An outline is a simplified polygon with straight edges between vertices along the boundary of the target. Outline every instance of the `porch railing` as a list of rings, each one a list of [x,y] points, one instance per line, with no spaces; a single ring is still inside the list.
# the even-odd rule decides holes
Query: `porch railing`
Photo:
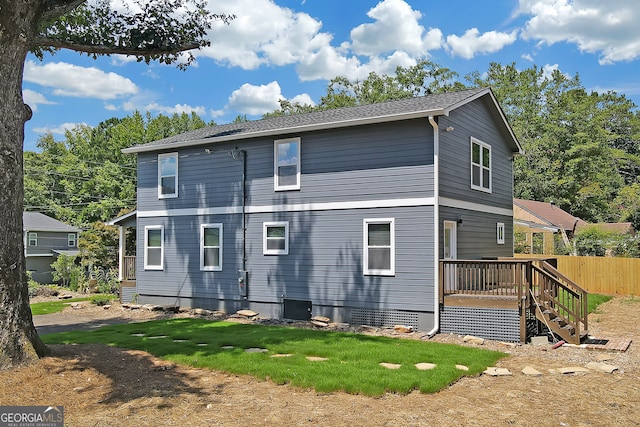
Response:
[[[124,256],[124,263],[122,267],[123,269],[123,280],[136,280],[136,256]]]
[[[453,294],[514,297],[527,298],[527,286],[530,282],[528,265],[531,261],[513,260],[442,260],[440,264],[440,302],[444,303],[444,296]]]
[[[532,277],[538,300],[541,306],[558,314],[570,325],[575,328],[574,336],[579,337],[588,330],[588,292],[582,288],[564,275],[547,262],[543,261],[541,262],[533,262],[532,267]]]

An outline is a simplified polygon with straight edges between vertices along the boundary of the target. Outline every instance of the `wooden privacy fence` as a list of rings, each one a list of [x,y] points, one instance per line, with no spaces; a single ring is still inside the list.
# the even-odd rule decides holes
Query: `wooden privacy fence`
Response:
[[[516,254],[516,258],[530,259],[535,258],[557,258],[557,268],[560,272],[585,289],[590,293],[613,295],[640,295],[640,258],[594,257],[572,256]]]

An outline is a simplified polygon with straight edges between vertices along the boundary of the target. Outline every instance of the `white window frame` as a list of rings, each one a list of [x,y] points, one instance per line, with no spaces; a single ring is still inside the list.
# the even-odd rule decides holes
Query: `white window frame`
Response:
[[[276,140],[274,142],[274,190],[277,191],[300,190],[301,186],[301,140],[298,136],[297,138],[291,138]],[[292,185],[279,185],[278,179],[279,177],[278,170],[279,166],[279,145],[293,143],[297,144],[297,154],[296,163],[287,163],[286,166],[291,166],[295,164],[296,168],[296,183]]]
[[[289,224],[288,220],[283,222],[267,222],[263,223],[263,255],[289,255]],[[268,249],[268,229],[271,227],[284,227],[285,234],[284,239],[284,249]]]
[[[38,244],[38,236],[36,232],[31,232],[29,233],[28,234],[28,246],[37,246]]]
[[[470,143],[470,181],[472,189],[489,193],[492,193],[492,157],[491,146],[471,136]],[[473,151],[474,145],[478,145],[480,149],[480,163],[474,163],[473,158]],[[474,167],[479,168],[479,173],[480,185],[475,185],[473,181]],[[489,166],[487,167],[483,165],[483,149],[487,149],[489,153]],[[484,182],[484,171],[488,170],[488,183]],[[483,185],[488,184],[488,186]]]
[[[497,232],[496,238],[499,245],[505,244],[505,224],[503,223],[497,223],[497,228],[496,232]]]
[[[164,270],[164,251],[165,247],[164,240],[164,225],[155,225],[151,226],[145,226],[144,231],[144,270]],[[149,257],[148,254],[149,248],[148,241],[149,231],[151,230],[160,230],[160,265],[150,265],[148,262]]]
[[[395,218],[367,218],[363,220],[363,274],[366,275],[389,276],[395,276],[395,255],[396,251],[395,230]],[[390,265],[388,269],[371,269],[368,267],[369,263],[369,251],[370,247],[368,243],[368,229],[370,224],[390,224],[390,242],[389,246],[390,250]]]
[[[178,176],[179,164],[178,155],[177,151],[172,153],[168,153],[158,154],[158,197],[159,199],[170,198],[174,198],[178,197]],[[175,158],[176,166],[175,175],[163,175],[162,170],[162,160],[163,160],[168,158]],[[170,177],[172,176],[174,177],[175,193],[162,194],[162,177]]]
[[[74,233],[68,233],[67,239],[68,247],[76,247],[77,243],[76,234]]]
[[[213,223],[211,224],[201,224],[200,233],[200,271],[222,271],[223,259],[223,223]],[[205,229],[218,229],[219,237],[219,246],[205,246]],[[205,266],[205,249],[217,249],[219,254],[218,259],[219,262],[217,266]]]

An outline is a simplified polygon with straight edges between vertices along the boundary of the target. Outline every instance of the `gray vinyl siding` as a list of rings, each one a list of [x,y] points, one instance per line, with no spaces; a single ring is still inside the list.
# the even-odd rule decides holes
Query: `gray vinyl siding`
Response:
[[[363,209],[337,211],[294,212],[282,214],[248,214],[247,227],[247,269],[249,273],[249,302],[266,303],[280,303],[282,298],[309,300],[315,305],[342,306],[423,311],[434,311],[433,286],[434,282],[432,233],[433,207],[415,208]],[[144,271],[144,248],[140,244],[137,276],[139,295],[174,296],[202,299],[240,300],[236,274],[241,266],[241,215],[225,215],[209,217],[139,218],[138,242],[144,242],[144,225],[165,225],[165,246],[164,271]],[[392,277],[382,276],[364,276],[362,267],[363,218],[395,218],[396,242],[396,275]],[[223,272],[199,271],[199,237],[200,223],[222,222],[224,226]],[[263,222],[289,221],[289,255],[263,255]]]
[[[442,241],[444,220],[452,221],[463,220],[457,227],[457,259],[480,259],[484,257],[513,257],[513,217],[469,210],[441,207],[440,212],[440,258],[443,257]],[[505,224],[505,244],[497,244],[497,226],[499,222]]]
[[[258,206],[302,203],[349,202],[364,200],[428,197],[433,196],[433,131],[426,120],[412,120],[400,123],[363,126],[338,130],[280,136],[292,136],[301,138],[301,190],[274,191],[273,141],[278,138],[258,139],[230,144],[213,145],[208,155],[203,148],[192,148],[179,151],[178,198],[158,199],[157,188],[157,153],[142,153],[138,155],[138,201],[139,211],[210,207],[240,206],[242,160],[234,161],[228,152],[236,146],[247,152],[247,201],[249,205]]]
[[[499,130],[498,119],[494,110],[488,107],[487,100],[481,99],[476,102],[467,104],[452,112],[449,117],[443,116],[439,118],[439,126],[441,130],[440,147],[440,196],[503,208],[512,209],[513,199],[512,153],[507,142],[507,135]],[[471,136],[491,146],[492,186],[492,192],[488,193],[471,188],[470,167],[471,162],[470,141]],[[454,128],[450,133],[443,130],[450,126]]]
[[[30,232],[26,232],[26,255],[52,255],[51,249],[62,250],[73,250],[77,249],[77,233],[72,233],[76,235],[76,246],[70,247],[68,245],[68,234],[73,234],[69,232],[57,232],[37,231],[33,231],[30,233],[37,233],[37,246],[29,246],[29,240],[28,236]]]
[[[55,260],[53,254],[48,256],[34,256],[26,258],[26,270],[31,272],[31,278],[35,281],[42,284],[49,284],[53,283],[53,277],[51,265]]]

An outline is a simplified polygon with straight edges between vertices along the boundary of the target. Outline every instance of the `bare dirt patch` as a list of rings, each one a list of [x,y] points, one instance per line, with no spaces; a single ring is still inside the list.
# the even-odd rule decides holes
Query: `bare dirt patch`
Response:
[[[246,376],[239,376],[173,365],[143,352],[119,349],[100,345],[52,346],[53,354],[32,366],[0,373],[0,405],[65,405],[65,422],[72,426],[186,425],[190,426],[233,425],[324,426],[352,425],[421,426],[538,426],[542,425],[569,426],[640,426],[640,354],[637,348],[640,338],[640,298],[619,297],[601,306],[599,313],[590,316],[590,332],[598,338],[624,337],[635,340],[628,351],[607,353],[566,346],[553,350],[546,346],[511,346],[487,340],[482,347],[496,349],[512,354],[497,365],[511,371],[514,375],[505,377],[467,377],[437,394],[427,395],[414,392],[407,395],[388,394],[378,399],[342,393],[323,394],[265,382]],[[611,374],[594,372],[570,375],[550,373],[549,369],[571,366],[582,366],[603,356],[609,355],[608,363],[618,366],[618,370]],[[139,320],[167,315],[140,311],[125,313],[117,306],[107,311],[96,306],[82,309],[65,309],[62,315],[91,311],[95,316],[130,315]],[[463,344],[458,335],[436,335],[435,341]],[[524,376],[520,371],[526,366],[534,367],[544,375],[537,377]],[[415,332],[407,337],[420,337]]]

